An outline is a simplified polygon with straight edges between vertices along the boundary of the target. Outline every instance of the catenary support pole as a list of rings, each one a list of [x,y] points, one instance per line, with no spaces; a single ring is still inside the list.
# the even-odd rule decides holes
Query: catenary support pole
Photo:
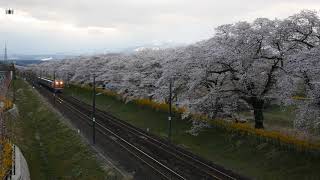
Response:
[[[53,79],[53,89],[54,101],[54,105],[56,101],[56,89],[55,91],[56,85],[56,73],[54,70]]]
[[[93,107],[92,111],[92,115],[93,131],[93,143],[94,145],[96,141],[95,134],[95,118],[96,104],[95,99],[96,101],[96,94],[95,75],[93,77],[93,96],[92,109]]]
[[[168,125],[168,137],[169,141],[171,141],[172,127],[172,81],[170,78],[169,87],[169,110]]]

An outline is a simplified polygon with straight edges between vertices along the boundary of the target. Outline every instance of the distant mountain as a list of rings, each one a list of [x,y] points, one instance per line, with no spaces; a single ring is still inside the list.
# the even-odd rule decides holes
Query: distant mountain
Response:
[[[9,60],[16,60],[14,61],[21,60],[58,60],[67,58],[74,57],[70,55],[58,54],[40,54],[32,55],[16,54],[9,54],[8,57]],[[0,54],[1,59],[3,59],[4,55],[2,54]]]
[[[16,60],[15,63],[16,65],[21,66],[26,66],[32,64],[38,64],[42,62],[41,60]]]
[[[122,50],[122,52],[126,53],[130,53],[139,51],[148,49],[157,50],[171,48],[173,48],[181,46],[185,46],[186,44],[179,43],[165,42],[154,42],[156,43],[144,44],[136,46],[133,46]]]
[[[41,54],[33,55],[16,54],[12,54],[8,55],[8,61],[12,61],[17,65],[22,66],[26,66],[30,64],[38,64],[44,61],[55,60],[59,60],[67,58],[73,57],[75,56],[60,54]],[[3,54],[0,54],[0,61],[2,61],[4,56]]]
[[[51,57],[47,58],[44,58],[40,60],[42,61],[49,61],[54,59]]]
[[[80,56],[80,55],[87,56],[92,56],[97,54],[101,54],[102,51],[104,54],[117,53],[132,53],[148,49],[157,50],[182,46],[185,46],[186,44],[179,43],[175,43],[170,41],[166,41],[164,42],[156,42],[138,45],[125,48],[113,49],[110,50],[100,49],[95,50],[89,53],[78,54],[74,54],[66,52],[57,53],[53,54],[35,54],[31,55],[21,54],[9,54],[8,57],[9,60],[18,61],[22,62],[30,60],[35,62],[40,61],[58,60],[70,58]],[[2,60],[4,56],[3,54],[0,54],[0,60]]]

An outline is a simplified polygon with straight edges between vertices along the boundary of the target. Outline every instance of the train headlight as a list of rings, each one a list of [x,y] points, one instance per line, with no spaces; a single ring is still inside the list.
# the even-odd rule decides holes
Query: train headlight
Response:
[[[60,85],[63,85],[63,81],[60,81]]]
[[[55,85],[59,85],[59,82],[57,81],[56,80]]]

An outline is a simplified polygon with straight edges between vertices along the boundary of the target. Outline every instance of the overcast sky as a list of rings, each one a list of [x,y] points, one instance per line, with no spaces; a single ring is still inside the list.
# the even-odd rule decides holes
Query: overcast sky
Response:
[[[1,35],[0,39],[2,50],[5,41],[8,41],[9,52],[13,53],[26,54],[70,53],[75,54],[93,53],[91,52],[101,53],[111,51],[117,51],[128,48],[148,44],[160,44],[164,43],[181,44],[187,44],[209,38],[213,35],[215,27],[222,24],[231,23],[244,20],[251,21],[257,17],[278,18],[284,18],[298,12],[303,9],[309,9],[320,10],[320,0],[209,0],[0,0],[0,31]],[[13,15],[5,15],[5,8],[13,8],[17,12]]]

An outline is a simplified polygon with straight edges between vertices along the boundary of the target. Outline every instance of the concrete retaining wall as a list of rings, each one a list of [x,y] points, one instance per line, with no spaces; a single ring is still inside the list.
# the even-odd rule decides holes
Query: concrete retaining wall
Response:
[[[14,156],[14,166],[12,170],[12,175],[11,179],[14,180],[30,180],[30,175],[27,162],[26,161],[22,153],[18,147],[14,145],[14,152],[15,150]]]

